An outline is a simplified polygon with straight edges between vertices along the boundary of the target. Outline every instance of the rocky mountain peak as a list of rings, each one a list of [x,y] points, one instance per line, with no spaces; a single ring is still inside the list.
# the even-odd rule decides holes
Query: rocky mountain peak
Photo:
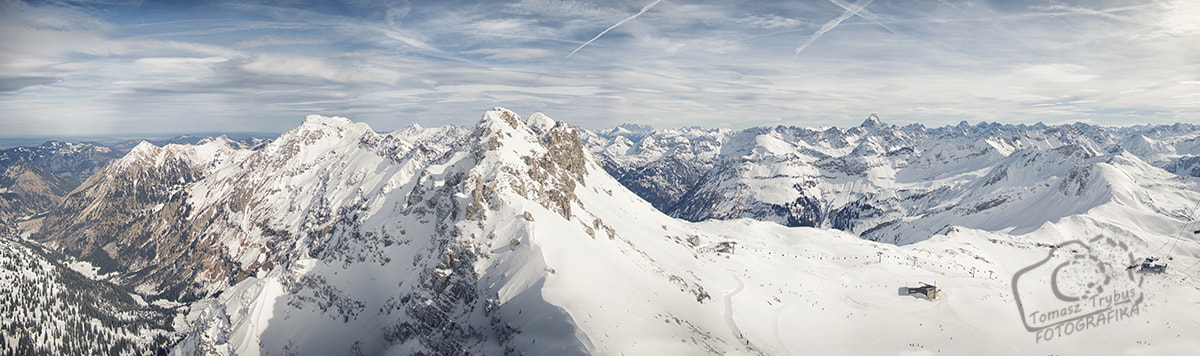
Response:
[[[140,155],[153,155],[158,153],[159,147],[153,144],[148,141],[143,140],[138,144],[130,150],[129,154]]]
[[[543,154],[548,148],[542,143],[543,138],[552,134],[562,125],[543,115],[536,115],[530,119],[529,124],[513,111],[498,107],[484,113],[473,134],[474,138],[476,155],[480,157],[486,151],[500,152],[501,160],[516,163],[526,156]]]
[[[352,125],[355,123],[345,117],[327,117],[327,116],[312,114],[314,115],[307,115],[304,120],[301,126],[339,126]]]
[[[610,137],[625,137],[633,141],[638,141],[656,131],[651,126],[643,124],[624,123],[602,133],[602,135]]]
[[[876,114],[873,113],[868,116],[868,118],[859,126],[865,128],[885,128],[889,125],[884,124]]]
[[[357,123],[342,117],[328,117],[320,115],[307,115],[301,125],[281,135],[277,141],[299,140],[302,143],[313,143],[325,137],[334,136],[338,138],[342,138],[348,135],[359,135],[365,132],[374,132],[366,123],[358,122]]]
[[[527,120],[527,124],[532,130],[540,135],[546,133],[556,125],[555,121],[542,113],[538,112],[531,115]]]
[[[506,125],[513,129],[517,129],[523,126],[525,126],[523,121],[518,114],[508,109],[501,107],[495,107],[484,114],[479,125],[488,127],[500,124]]]

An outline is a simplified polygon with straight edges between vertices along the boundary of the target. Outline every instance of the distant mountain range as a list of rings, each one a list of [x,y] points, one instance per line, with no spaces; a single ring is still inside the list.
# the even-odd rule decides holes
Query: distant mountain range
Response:
[[[622,127],[585,135],[585,143],[621,183],[669,215],[691,221],[743,218],[777,222],[789,226],[809,226],[844,230],[869,239],[905,244],[926,239],[948,225],[962,225],[992,230],[1030,231],[1047,221],[1084,212],[1102,202],[1079,202],[1076,198],[1083,194],[1099,199],[1115,192],[1088,191],[1083,187],[1102,190],[1115,182],[1092,182],[1109,178],[1097,170],[1112,168],[1129,175],[1134,184],[1172,189],[1163,195],[1195,189],[1188,183],[1180,182],[1178,176],[1200,177],[1200,127],[1189,124],[1112,128],[1082,124],[1047,126],[1037,125],[965,124],[932,129],[917,125],[901,127],[884,124],[873,114],[860,127],[816,129],[779,126],[743,130],[707,129],[653,130],[643,127]],[[1014,219],[999,219],[994,213],[1015,208],[1029,214],[1032,205],[1045,206],[1059,200],[1052,210]],[[1189,207],[1153,208],[1179,217]],[[1052,185],[1065,193],[1073,183],[1074,194],[1051,195]]]

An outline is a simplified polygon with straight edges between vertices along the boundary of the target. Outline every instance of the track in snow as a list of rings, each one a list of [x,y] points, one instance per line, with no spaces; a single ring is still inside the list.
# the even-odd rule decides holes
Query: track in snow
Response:
[[[731,275],[738,285],[731,291],[725,294],[724,299],[724,318],[726,323],[733,334],[737,338],[741,344],[748,346],[750,345],[749,341],[743,337],[743,334],[737,326],[733,318],[732,299],[736,294],[741,292],[744,288],[744,284],[736,274],[731,271]]]
[[[794,355],[788,348],[787,344],[779,326],[780,322],[782,321],[782,317],[785,311],[789,309],[792,306],[790,304],[786,304],[780,308],[776,314],[775,322],[774,324],[776,337],[777,337],[780,347],[782,348],[783,354],[788,355]]]

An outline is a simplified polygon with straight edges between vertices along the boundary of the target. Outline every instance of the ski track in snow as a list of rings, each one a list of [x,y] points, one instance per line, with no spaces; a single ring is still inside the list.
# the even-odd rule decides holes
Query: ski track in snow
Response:
[[[783,320],[783,316],[787,310],[791,308],[791,304],[784,304],[775,315],[775,320],[774,324],[775,334],[778,340],[777,341],[782,349],[784,355],[794,355],[788,347],[784,337],[782,333],[782,329],[780,328],[780,324]]]
[[[744,289],[744,284],[734,271],[730,271],[732,276],[738,285],[724,296],[724,318],[726,323],[733,334],[739,341],[740,344],[748,346],[749,342],[744,338],[742,333],[736,324],[733,318],[733,309],[732,298]]]

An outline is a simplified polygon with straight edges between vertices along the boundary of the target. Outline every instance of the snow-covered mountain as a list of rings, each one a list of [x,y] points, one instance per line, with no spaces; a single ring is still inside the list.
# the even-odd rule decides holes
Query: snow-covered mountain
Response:
[[[30,236],[50,248],[93,262],[107,280],[129,287],[154,304],[187,303],[174,354],[791,354],[1143,352],[1186,353],[1200,343],[1200,311],[1187,304],[1200,296],[1194,281],[1200,248],[1194,238],[1177,234],[1191,220],[1187,207],[1199,198],[1195,179],[1174,176],[1125,151],[1103,149],[1116,143],[1084,128],[1012,127],[995,125],[895,128],[873,118],[853,129],[652,130],[629,125],[599,135],[536,113],[525,120],[500,107],[486,113],[475,128],[416,126],[384,134],[342,118],[311,116],[300,126],[259,147],[244,147],[219,138],[193,145],[139,146],[86,181],[41,221],[41,230]],[[1054,304],[1063,291],[1090,301],[1119,303],[1126,313],[1046,341],[1048,327],[1065,325],[1065,314],[1039,318],[1037,313],[1081,304]],[[1125,293],[1096,300],[1083,277],[1059,288],[1060,274],[1036,274],[1047,261],[1073,257],[1085,249],[1105,260],[1103,287]],[[1020,204],[1053,198],[1065,205],[1037,208],[1058,214],[1018,232],[997,218],[971,220],[956,208],[977,207],[977,214],[1021,216]],[[1123,267],[1149,254],[1174,257],[1168,274],[1137,274]],[[896,292],[920,282],[935,283],[944,293],[933,302]],[[990,208],[969,204],[1001,195],[1014,196]],[[921,236],[875,242],[855,235],[868,230],[867,236]],[[912,232],[949,221],[923,236]],[[1122,253],[1100,254],[1105,246],[1119,246]],[[1180,135],[1150,135],[1161,143]]]
[[[51,174],[35,164],[19,161],[8,166],[0,175],[0,236],[5,236],[12,232],[22,220],[28,220],[38,213],[51,209],[61,202],[64,196],[72,189],[74,185]]]
[[[121,157],[125,151],[93,143],[75,143],[51,140],[36,146],[25,146],[0,150],[0,170],[6,169],[10,166],[19,162],[31,163],[64,180],[76,183],[85,180],[111,160]]]
[[[631,134],[617,129],[588,134],[585,141],[619,181],[672,216],[690,220],[748,218],[771,221],[790,226],[813,226],[847,231],[871,239],[903,244],[926,239],[948,225],[962,225],[993,231],[1008,229],[1026,233],[1048,222],[1106,204],[1142,204],[1132,209],[1149,208],[1178,217],[1190,204],[1147,204],[1129,201],[1101,191],[1087,193],[1090,200],[1081,201],[1082,189],[1068,195],[1068,185],[1090,184],[1099,178],[1098,189],[1128,181],[1154,187],[1168,195],[1187,195],[1195,191],[1194,184],[1182,181],[1175,175],[1194,176],[1199,128],[1188,124],[1110,128],[1082,124],[1051,126],[1035,125],[965,124],[932,129],[917,125],[902,127],[884,124],[873,114],[860,127],[816,129],[791,127],[757,128],[742,130],[646,130]],[[1097,163],[1133,176],[1120,182],[1108,182],[1109,174],[1088,175]],[[1017,214],[1002,211],[1017,209]]]
[[[0,172],[12,165],[21,162],[31,163],[56,176],[73,186],[86,179],[105,166],[109,161],[122,157],[135,147],[144,142],[150,142],[160,146],[172,144],[194,145],[213,138],[198,137],[186,135],[162,139],[144,139],[110,138],[101,142],[93,141],[73,142],[50,140],[38,145],[14,147],[0,150]],[[270,141],[253,137],[241,137],[231,142],[240,147],[252,148]]]
[[[228,140],[214,139],[199,145],[169,145],[161,148],[145,142],[132,149],[127,155],[110,163],[74,190],[63,202],[43,219],[42,228],[32,237],[53,249],[91,261],[105,271],[119,271],[125,284],[137,287],[137,292],[149,295],[167,294],[172,299],[184,300],[195,299],[190,287],[194,279],[215,280],[229,272],[229,258],[220,253],[220,242],[202,234],[204,221],[190,214],[193,207],[186,203],[188,185],[202,179],[207,171],[249,153],[249,151],[235,149]]]

